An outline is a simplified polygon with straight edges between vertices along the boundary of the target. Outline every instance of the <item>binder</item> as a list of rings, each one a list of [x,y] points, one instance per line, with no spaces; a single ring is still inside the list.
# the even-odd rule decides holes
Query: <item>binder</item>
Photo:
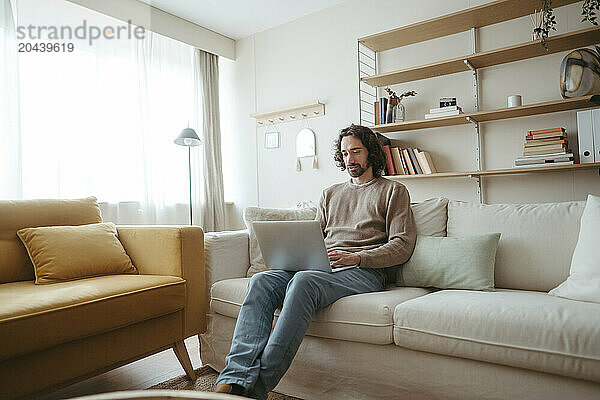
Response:
[[[577,128],[579,151],[579,155],[580,163],[592,163],[596,161],[594,146],[594,128],[592,116],[592,110],[583,111],[577,112]],[[597,124],[598,134],[600,137],[600,114],[598,114],[598,119]]]
[[[594,162],[600,162],[600,110],[599,108],[591,110],[592,116],[593,135]]]

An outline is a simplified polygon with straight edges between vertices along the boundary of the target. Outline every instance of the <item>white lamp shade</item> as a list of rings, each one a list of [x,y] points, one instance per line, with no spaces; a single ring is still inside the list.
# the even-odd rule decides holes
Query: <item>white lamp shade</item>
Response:
[[[175,144],[188,147],[193,147],[201,145],[203,142],[198,136],[196,132],[191,128],[185,128],[174,141]]]

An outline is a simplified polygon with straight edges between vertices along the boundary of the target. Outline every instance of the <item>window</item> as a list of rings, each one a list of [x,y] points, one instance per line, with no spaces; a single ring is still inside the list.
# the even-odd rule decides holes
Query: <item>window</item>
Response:
[[[67,36],[51,43],[74,43],[73,51],[44,52],[28,51],[19,53],[19,82],[21,115],[22,189],[24,198],[73,198],[94,195],[103,203],[103,218],[121,223],[188,223],[188,149],[173,144],[173,139],[189,124],[194,128],[201,126],[201,113],[196,110],[194,72],[194,47],[145,30],[144,38],[131,37],[90,39],[90,28],[121,30],[122,35],[133,28],[120,21],[62,0],[17,0],[17,33],[27,33],[20,43],[43,44],[52,27]],[[72,31],[89,32],[85,39],[69,37],[69,27]],[[200,151],[195,151],[194,170],[201,168]],[[38,41],[36,27],[46,27],[43,38]]]

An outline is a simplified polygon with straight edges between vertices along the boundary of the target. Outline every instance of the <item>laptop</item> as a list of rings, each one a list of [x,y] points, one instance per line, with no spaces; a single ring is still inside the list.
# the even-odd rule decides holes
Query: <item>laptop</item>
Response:
[[[332,269],[325,245],[323,235],[319,221],[313,220],[303,221],[257,221],[252,223],[253,230],[258,240],[259,246],[266,265],[271,269],[279,269],[289,271],[317,270],[331,273],[357,267],[356,265],[337,267]]]

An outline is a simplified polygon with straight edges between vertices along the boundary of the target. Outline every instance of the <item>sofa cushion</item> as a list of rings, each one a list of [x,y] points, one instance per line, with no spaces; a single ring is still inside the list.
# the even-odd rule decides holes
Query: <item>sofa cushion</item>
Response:
[[[455,290],[445,290],[399,304],[394,311],[394,341],[397,345],[416,350],[495,363],[600,382],[600,308],[598,304],[574,301],[551,296],[545,293],[507,290],[492,292],[479,292]]]
[[[12,282],[0,285],[0,343],[11,343],[11,346],[0,346],[0,360],[46,348],[66,342],[106,332],[156,317],[175,312],[184,308],[186,291],[185,280],[178,277],[154,275],[111,275],[58,283],[51,285],[35,285],[33,281]]]
[[[550,291],[549,294],[570,299],[600,303],[600,197],[591,195],[588,195],[585,208],[582,217],[580,230],[576,247],[574,251],[568,279],[556,288]]]
[[[580,221],[585,202],[575,202],[536,204],[500,204],[488,205],[454,201],[448,203],[448,217],[447,236],[466,236],[487,233],[502,232],[497,251],[495,270],[495,287],[540,291],[546,292],[555,287],[567,278],[572,255],[576,244]]]
[[[101,223],[76,226],[60,226],[29,228],[24,228],[18,231],[17,234],[27,249],[29,255],[34,267],[36,284],[52,283],[79,279],[87,277],[116,274],[136,274],[137,270],[126,253],[117,236],[116,226],[112,223]]]
[[[413,213],[417,230],[417,235],[428,236],[442,237],[446,236],[447,216],[447,207],[449,200],[446,198],[431,198],[415,204],[411,204],[411,209]]]
[[[307,335],[335,339],[377,344],[393,344],[393,313],[396,305],[408,300],[430,293],[430,289],[404,287],[378,292],[361,294],[344,297],[316,313],[307,331]],[[213,312],[236,319],[246,294],[249,278],[238,278],[217,282],[212,286],[210,307]],[[279,316],[279,310],[276,310],[275,316]]]
[[[99,208],[95,197],[73,200],[28,200],[0,201],[0,255],[0,283],[35,279],[32,265],[25,248],[15,233],[21,228],[60,225],[78,225],[98,223],[102,222]]]
[[[494,269],[496,249],[500,238],[500,233],[460,237],[440,237],[418,236],[412,257],[398,269],[396,285],[401,286],[430,287],[445,289],[494,290]]]

